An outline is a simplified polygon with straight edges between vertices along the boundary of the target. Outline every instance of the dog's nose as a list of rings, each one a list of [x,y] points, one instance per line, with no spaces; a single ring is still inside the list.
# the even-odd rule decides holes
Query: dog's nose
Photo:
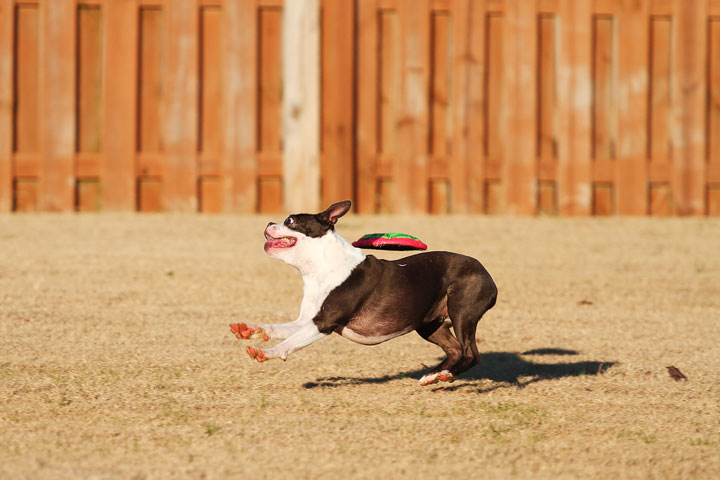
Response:
[[[265,227],[267,228],[274,224],[273,222],[269,222],[267,226]]]

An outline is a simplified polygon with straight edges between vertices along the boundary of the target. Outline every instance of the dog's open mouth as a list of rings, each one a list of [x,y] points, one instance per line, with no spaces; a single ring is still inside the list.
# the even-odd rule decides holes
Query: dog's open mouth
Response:
[[[266,242],[264,245],[264,249],[267,250],[272,248],[276,249],[283,248],[289,248],[295,245],[297,240],[295,237],[278,237],[280,238],[273,237],[266,232],[265,233]]]

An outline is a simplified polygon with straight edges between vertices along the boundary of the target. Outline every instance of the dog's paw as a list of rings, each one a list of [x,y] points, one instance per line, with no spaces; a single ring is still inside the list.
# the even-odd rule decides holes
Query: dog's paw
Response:
[[[260,363],[261,363],[270,359],[269,358],[265,356],[265,352],[261,349],[258,349],[251,346],[249,346],[245,349],[250,357]]]
[[[265,341],[269,341],[269,336],[261,327],[253,326],[249,326],[244,323],[237,323],[235,324],[230,324],[230,329],[233,334],[239,339],[261,338]]]
[[[447,370],[444,370],[440,372],[431,373],[423,376],[419,381],[419,386],[425,386],[437,383],[442,381],[445,382],[452,382],[456,379],[453,374]]]

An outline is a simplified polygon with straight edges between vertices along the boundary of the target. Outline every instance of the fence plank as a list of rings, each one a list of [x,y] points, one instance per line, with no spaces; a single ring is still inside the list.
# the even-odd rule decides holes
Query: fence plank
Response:
[[[258,152],[264,155],[259,157],[259,168],[261,172],[265,170],[263,163],[264,158],[282,157],[283,142],[282,121],[282,106],[281,39],[283,12],[280,8],[274,7],[260,8],[258,17],[259,57],[259,70],[257,79],[259,93],[258,130]],[[262,174],[259,179],[258,189],[258,207],[260,212],[278,212],[283,210],[283,192],[282,177],[278,176],[267,178]]]
[[[42,150],[41,139],[42,118],[40,108],[42,103],[40,95],[41,91],[40,64],[41,60],[40,35],[42,20],[39,6],[35,4],[15,5],[13,15],[16,22],[15,29],[14,62],[16,66],[13,84],[14,103],[12,140],[13,144],[13,168],[15,176],[14,184],[13,209],[20,211],[33,211],[37,209],[39,164]],[[17,178],[22,177],[22,182]]]
[[[378,137],[374,153],[376,159],[373,166],[376,185],[376,211],[380,213],[393,212],[397,205],[396,188],[398,180],[392,171],[393,165],[397,160],[399,149],[398,125],[402,99],[402,78],[401,27],[397,5],[392,5],[392,8],[384,9],[378,13],[378,50],[376,64],[378,71],[376,99],[377,118],[372,120],[374,125],[376,121],[380,123],[375,127]]]
[[[556,177],[558,142],[557,133],[557,99],[556,95],[557,83],[557,14],[544,13],[538,16],[538,59],[537,76],[538,93],[537,158],[537,181],[538,185],[537,198],[537,212],[545,214],[557,214]]]
[[[25,210],[150,209],[256,212],[282,209],[291,183],[296,191],[315,190],[324,203],[354,197],[358,212],[481,212],[587,214],[720,214],[720,103],[718,99],[718,2],[714,0],[367,0],[340,2],[323,0],[322,59],[304,64],[322,66],[322,118],[301,123],[323,137],[312,143],[320,176],[284,154],[281,107],[284,102],[280,58],[284,0],[121,0],[0,2],[0,211]],[[297,167],[295,180],[286,175],[288,166]],[[319,180],[298,181],[309,173]]]
[[[78,46],[77,59],[78,63],[77,110],[77,151],[87,153],[100,153],[102,149],[102,92],[103,80],[102,57],[102,26],[103,20],[101,8],[97,6],[79,5],[78,10]]]
[[[708,54],[708,86],[709,92],[708,96],[707,141],[707,197],[706,214],[714,216],[720,216],[720,17],[712,17],[708,23],[709,48]]]
[[[75,183],[74,174],[75,126],[75,40],[76,14],[73,2],[45,2],[41,9],[42,27],[42,56],[41,61],[42,121],[41,136],[42,154],[39,174],[38,207],[43,210],[54,211],[70,211],[74,209],[74,193]]]
[[[676,87],[678,92],[676,101],[681,111],[678,122],[680,134],[677,160],[673,162],[672,185],[675,202],[675,213],[682,215],[700,215],[706,213],[706,185],[705,178],[707,135],[706,113],[708,106],[708,60],[717,62],[720,50],[715,50],[713,55],[708,56],[708,31],[707,2],[703,0],[682,1],[677,7],[677,19],[678,27],[676,64],[678,69]]]
[[[399,213],[426,212],[428,207],[428,137],[429,125],[428,110],[430,25],[429,0],[400,0],[398,4],[400,17],[401,45],[401,76],[402,94],[397,129],[399,149],[393,171],[397,198],[393,210]]]
[[[165,168],[163,178],[163,208],[170,211],[191,212],[197,211],[197,163],[196,158],[198,143],[198,47],[199,8],[196,0],[175,0],[167,4],[168,21],[167,34],[173,41],[167,43],[167,84],[166,111],[164,125],[164,134],[166,154]]]
[[[315,211],[320,208],[320,116],[320,60],[320,45],[319,0],[285,0],[283,20],[282,50],[283,96],[282,110],[283,114],[283,203],[285,211]]]
[[[483,165],[485,160],[482,139],[485,112],[482,104],[485,38],[484,3],[476,0],[455,0],[452,5],[454,31],[452,41],[454,45],[453,66],[453,85],[452,110],[453,114],[452,142],[453,148],[450,157],[449,173],[452,190],[450,197],[452,213],[478,213],[482,211],[482,202],[484,195]]]
[[[224,104],[222,100],[222,79],[221,68],[224,52],[221,43],[221,34],[222,10],[217,6],[202,6],[199,11],[199,49],[198,53],[200,66],[199,73],[200,85],[198,150],[199,154],[198,173],[198,208],[201,213],[218,213],[222,211],[225,203],[222,176],[226,174],[223,151],[223,132]]]
[[[321,193],[322,204],[326,206],[339,200],[355,198],[354,185],[354,120],[355,62],[354,49],[355,27],[355,9],[354,2],[339,2],[332,0],[322,0],[322,82],[322,124]]]
[[[557,191],[558,213],[565,215],[588,215],[591,211],[591,138],[592,86],[591,70],[592,34],[592,4],[590,0],[562,0],[560,4],[560,65],[558,69],[558,92],[568,92],[567,100],[558,103],[558,123],[559,137],[563,144],[558,148],[557,169]]]
[[[668,175],[670,163],[671,148],[670,133],[670,119],[671,97],[670,93],[671,79],[671,59],[672,55],[671,36],[672,18],[668,16],[651,16],[650,21],[650,30],[649,101],[648,109],[649,113],[648,151],[649,167],[649,197],[648,214],[653,215],[670,215],[672,208],[672,192],[670,188]],[[653,175],[653,171],[660,174]]]
[[[504,78],[506,84],[507,100],[506,104],[509,135],[505,138],[507,142],[503,167],[503,185],[505,192],[505,212],[517,214],[534,214],[536,210],[536,179],[535,175],[537,128],[537,113],[536,102],[537,96],[536,79],[537,25],[535,8],[528,8],[527,3],[519,0],[507,0],[506,5],[506,16]]]
[[[230,177],[226,183],[226,211],[234,211],[248,213],[257,211],[258,195],[257,164],[256,153],[257,148],[258,110],[257,112],[258,73],[257,69],[258,13],[255,0],[226,0],[223,5],[223,29],[225,41],[226,55],[223,62],[224,69],[225,117],[224,138],[225,164],[229,167]]]
[[[114,210],[127,211],[136,209],[136,188],[135,155],[138,139],[137,121],[138,47],[138,15],[137,6],[130,2],[106,2],[104,6],[105,18],[105,71],[103,139],[104,159],[101,168],[102,204],[104,210]]]
[[[81,211],[95,211],[101,209],[99,174],[100,154],[102,150],[102,97],[103,93],[102,28],[103,19],[101,7],[97,5],[79,5],[77,11],[77,79],[76,96],[77,107],[76,172],[77,182],[75,195],[76,199],[76,210]]]
[[[357,197],[356,212],[361,213],[374,213],[376,209],[376,194],[377,182],[375,178],[375,171],[378,137],[378,122],[382,123],[382,117],[376,114],[378,106],[378,89],[385,82],[378,82],[378,60],[377,56],[379,35],[378,21],[382,14],[378,13],[375,1],[371,0],[358,1],[357,64],[357,163],[356,171],[357,181]]]
[[[625,215],[644,215],[647,211],[647,134],[648,90],[648,36],[649,4],[648,0],[640,0],[636,1],[622,0],[620,4],[621,14],[618,19],[619,45],[634,47],[618,49],[618,130],[620,134],[618,145],[615,182],[616,188],[617,214]]]
[[[0,7],[0,213],[11,211],[13,206],[13,177],[12,164],[13,142],[13,54],[13,40],[15,32],[14,17],[14,4],[9,0],[0,0]]]
[[[454,45],[452,41],[455,26],[450,12],[446,10],[437,10],[430,13],[430,50],[429,95],[429,129],[430,127],[428,150],[429,176],[427,212],[435,214],[444,214],[450,212],[450,197],[455,195],[462,187],[449,181],[449,158],[453,151],[453,138],[452,134],[454,117],[453,112],[453,83],[455,79],[452,60]]]
[[[614,173],[617,151],[617,110],[616,67],[617,63],[616,34],[616,17],[605,15],[596,15],[593,19],[593,79],[592,156],[593,175],[592,198],[592,213],[596,215],[608,215],[615,213],[614,196]]]
[[[485,114],[486,121],[483,130],[483,138],[486,160],[484,165],[485,189],[483,200],[483,206],[484,212],[490,214],[501,213],[504,209],[505,202],[502,189],[502,178],[507,150],[505,138],[509,138],[510,128],[507,117],[510,98],[509,87],[503,79],[510,62],[509,51],[505,48],[503,39],[506,27],[506,14],[498,12],[492,12],[486,16],[486,30],[485,63],[486,73],[483,93]]]
[[[138,210],[142,212],[162,210],[162,190],[166,148],[165,130],[165,103],[167,99],[167,50],[166,46],[167,32],[167,7],[163,3],[139,7],[139,40],[138,120],[138,137],[137,141],[138,161]],[[145,162],[146,154],[151,154],[160,161],[152,165]],[[156,166],[160,169],[151,168]]]

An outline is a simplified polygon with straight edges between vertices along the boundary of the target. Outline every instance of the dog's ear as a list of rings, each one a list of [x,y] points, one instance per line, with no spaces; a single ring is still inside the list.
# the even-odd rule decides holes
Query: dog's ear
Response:
[[[337,222],[337,220],[348,212],[351,206],[351,202],[349,200],[345,200],[334,204],[329,207],[323,212],[317,216],[325,223],[331,226],[335,225]]]

